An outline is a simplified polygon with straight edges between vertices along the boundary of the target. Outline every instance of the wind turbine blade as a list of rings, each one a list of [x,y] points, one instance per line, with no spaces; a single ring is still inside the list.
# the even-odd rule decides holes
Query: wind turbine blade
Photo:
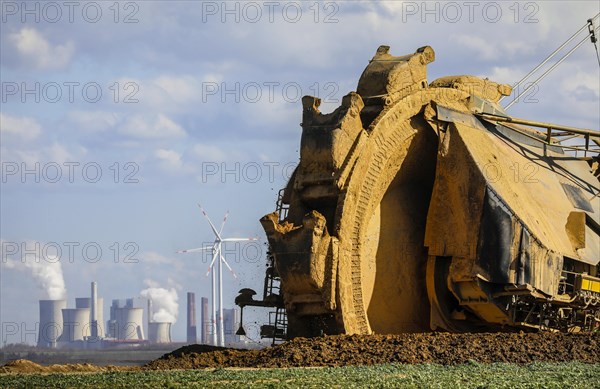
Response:
[[[202,248],[186,249],[182,250],[178,250],[176,253],[182,254],[183,253],[191,253],[205,251],[211,250],[214,248],[212,247],[200,247]]]
[[[232,269],[225,259],[221,254],[220,257],[222,261],[223,261],[234,277],[235,278],[237,279],[237,275],[236,274]]]
[[[224,238],[226,239],[221,239],[222,242],[227,242],[244,241],[255,241],[259,239],[257,238]]]
[[[229,211],[228,209],[224,217],[221,227],[219,231],[219,235],[221,234],[228,217],[229,213]]]
[[[198,206],[205,217],[208,221],[210,225],[212,230],[219,240],[220,240],[220,235],[218,231],[216,229],[206,212],[199,203]]]
[[[206,274],[208,276],[212,269],[215,262],[217,258],[217,255],[220,255],[220,250],[216,249],[215,250],[212,261],[211,262],[209,266],[208,270]]]

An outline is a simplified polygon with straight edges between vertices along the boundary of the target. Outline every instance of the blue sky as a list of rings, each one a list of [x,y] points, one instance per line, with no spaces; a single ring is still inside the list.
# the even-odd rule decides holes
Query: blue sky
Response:
[[[196,247],[212,240],[211,232],[195,203],[202,203],[216,224],[228,209],[231,213],[224,232],[228,236],[260,236],[259,245],[228,247],[227,257],[238,274],[237,280],[224,273],[228,306],[242,286],[261,290],[264,265],[265,238],[257,219],[273,210],[277,192],[284,185],[298,159],[302,95],[318,95],[324,100],[322,111],[331,112],[348,92],[355,90],[359,76],[379,45],[388,44],[395,55],[411,54],[420,46],[431,45],[437,60],[428,66],[428,80],[447,75],[472,74],[507,83],[515,83],[600,10],[598,2],[307,2],[208,2],[192,1],[72,2],[29,2],[26,10],[20,2],[3,1],[1,31],[1,157],[2,165],[0,237],[4,250],[0,272],[0,320],[3,325],[3,342],[35,341],[35,336],[27,334],[38,319],[37,299],[48,298],[48,287],[55,284],[40,276],[45,271],[8,263],[23,256],[21,251],[6,256],[6,249],[39,243],[44,267],[43,248],[63,247],[62,256],[47,268],[62,272],[69,305],[74,306],[74,298],[89,295],[89,281],[96,280],[107,311],[110,299],[139,296],[142,290],[153,286],[177,291],[180,312],[172,334],[177,341],[185,338],[185,291],[195,291],[197,298],[209,295],[206,257],[174,254],[177,249]],[[526,103],[520,102],[510,109],[515,116],[594,129],[599,129],[599,69],[592,43],[586,43],[539,85]],[[6,339],[5,323],[17,323],[26,329]],[[82,248],[103,250],[100,257]],[[131,253],[136,262],[124,263],[126,255]],[[69,259],[67,247],[73,247],[73,257]]]

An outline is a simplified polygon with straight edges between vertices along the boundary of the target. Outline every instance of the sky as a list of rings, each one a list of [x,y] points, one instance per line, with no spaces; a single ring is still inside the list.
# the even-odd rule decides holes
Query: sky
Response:
[[[359,76],[380,45],[390,45],[392,55],[410,54],[423,45],[433,46],[437,59],[428,66],[428,80],[449,75],[470,74],[513,85],[600,11],[598,1],[423,2],[399,1],[308,2],[122,1],[69,2],[1,1],[0,45],[1,97],[0,128],[2,175],[0,190],[0,239],[3,247],[0,268],[0,315],[2,343],[35,343],[39,299],[65,297],[72,308],[76,297],[88,297],[91,281],[97,281],[107,319],[109,300],[155,295],[164,301],[163,314],[176,320],[172,332],[174,340],[185,341],[185,292],[196,292],[196,301],[210,296],[210,277],[206,276],[209,254],[176,254],[177,250],[202,246],[215,238],[196,204],[200,203],[217,226],[229,210],[223,237],[258,237],[258,242],[225,245],[225,256],[238,278],[223,270],[225,307],[231,307],[239,289],[249,287],[261,292],[265,266],[266,240],[258,219],[274,210],[276,198],[298,162],[302,95],[315,95],[323,99],[322,112],[330,112],[340,104],[343,96],[355,89]],[[586,42],[508,111],[514,116],[599,130],[600,80],[598,61],[592,43]],[[249,319],[252,325],[268,318],[257,311]]]

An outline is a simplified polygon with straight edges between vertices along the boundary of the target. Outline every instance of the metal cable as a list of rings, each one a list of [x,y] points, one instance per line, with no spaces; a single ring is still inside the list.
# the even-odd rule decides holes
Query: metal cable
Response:
[[[588,22],[588,31],[590,35],[590,39],[595,49],[599,65],[600,67],[600,55],[598,51],[597,43],[597,39],[594,32],[595,28],[594,21],[595,18],[590,18],[592,19],[588,19],[587,24]]]
[[[538,70],[544,65],[561,50],[569,43],[582,31],[590,24],[586,23],[560,46],[545,59],[526,75],[513,86],[513,88],[517,88],[521,84],[534,73]],[[594,20],[600,16],[600,13],[599,13],[590,20]],[[499,101],[500,102],[506,96],[502,96]],[[589,32],[588,35],[589,37]]]
[[[590,36],[592,34],[588,33],[580,42],[562,57],[554,64],[524,90],[511,102],[503,109],[507,110],[518,101],[519,97],[527,92],[546,76],[554,69],[559,65],[576,50],[583,45]],[[600,29],[600,27],[595,30],[597,33]]]

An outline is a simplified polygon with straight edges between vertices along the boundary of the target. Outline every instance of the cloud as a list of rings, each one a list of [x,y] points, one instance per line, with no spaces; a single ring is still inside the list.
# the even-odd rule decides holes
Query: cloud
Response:
[[[187,157],[184,159],[183,155],[175,150],[161,148],[154,151],[154,156],[159,162],[159,167],[166,172],[172,177],[175,175],[190,174],[197,172],[197,167],[196,163],[190,162]]]
[[[179,277],[182,271],[188,274],[188,269],[184,269],[184,265],[180,259],[163,255],[155,251],[146,251],[139,255],[141,264],[145,265],[144,273],[149,275],[156,274],[158,267],[165,270],[160,272],[163,274],[177,274]],[[159,287],[158,283],[150,279],[144,279],[144,284],[149,287]],[[171,287],[175,287],[179,290],[179,286],[174,284],[169,276],[167,279],[167,284]]]
[[[224,161],[228,160],[231,154],[226,152],[217,146],[213,144],[199,144],[194,145],[190,153],[197,158],[203,161],[208,161],[217,162]]]
[[[502,50],[502,54],[505,55],[512,56],[510,57],[519,56],[531,52],[535,49],[535,45],[529,44],[523,41],[503,41],[500,46]]]
[[[572,94],[576,97],[579,97],[583,99],[597,101],[598,97],[600,97],[600,90],[598,87],[598,76],[590,73],[579,70],[577,70],[566,77],[562,80],[561,87],[565,94]]]
[[[182,76],[180,77],[163,75],[153,80],[154,84],[161,89],[164,97],[177,103],[184,103],[188,101],[197,99],[199,95],[199,89],[197,85],[197,80],[191,76]]]
[[[21,56],[24,62],[40,70],[53,70],[65,68],[70,62],[74,52],[75,45],[71,40],[62,45],[51,45],[36,29],[25,27],[18,32],[10,34],[9,38]]]
[[[3,145],[1,149],[2,160],[8,162],[24,163],[27,167],[31,169],[38,163],[54,162],[60,164],[67,162],[74,162],[81,161],[88,151],[87,149],[81,146],[71,146],[55,141],[47,145],[29,148],[10,148]]]
[[[166,170],[179,170],[182,168],[183,164],[180,154],[173,150],[163,149],[159,149],[154,152],[155,157],[161,161],[161,167]]]
[[[158,253],[153,251],[150,251],[143,253],[141,257],[143,262],[145,263],[152,264],[171,264],[176,261],[175,260],[171,258],[169,258]],[[152,280],[147,280],[148,282],[152,282]],[[152,286],[154,285],[150,285],[148,286]]]
[[[0,113],[0,132],[2,136],[3,143],[9,140],[23,141],[27,142],[36,139],[41,133],[41,126],[34,118],[28,117],[22,117],[7,115],[9,114]]]
[[[74,153],[69,150],[65,145],[55,142],[46,149],[49,160],[54,162],[61,163],[73,161],[80,159],[74,155]]]
[[[166,74],[162,74],[155,77],[144,79],[123,78],[118,81],[130,96],[138,100],[140,109],[152,109],[171,114],[174,113],[184,113],[192,111],[197,111],[202,104],[208,100],[206,93],[213,93],[214,88],[220,86],[224,79],[222,74],[210,71],[200,71],[201,75],[196,76],[185,74],[180,75]],[[212,100],[216,99],[215,95],[209,96]],[[137,87],[134,94],[133,84]]]
[[[492,68],[490,74],[480,74],[479,77],[486,77],[493,81],[500,83],[505,83],[513,85],[521,79],[525,74],[520,68],[512,67],[508,67],[496,66]]]
[[[469,49],[474,52],[476,56],[486,60],[490,60],[498,58],[500,54],[497,46],[491,44],[482,38],[474,35],[467,35],[459,34],[454,37],[454,41],[459,44]]]
[[[135,115],[129,118],[120,128],[120,133],[127,136],[140,139],[158,139],[181,138],[186,136],[186,133],[184,129],[168,117],[161,113],[160,113],[151,118],[140,115]]]
[[[113,112],[101,111],[72,111],[67,113],[67,119],[71,127],[76,127],[72,129],[78,132],[88,133],[93,132],[101,132],[109,130],[115,127],[120,120],[120,115]]]

